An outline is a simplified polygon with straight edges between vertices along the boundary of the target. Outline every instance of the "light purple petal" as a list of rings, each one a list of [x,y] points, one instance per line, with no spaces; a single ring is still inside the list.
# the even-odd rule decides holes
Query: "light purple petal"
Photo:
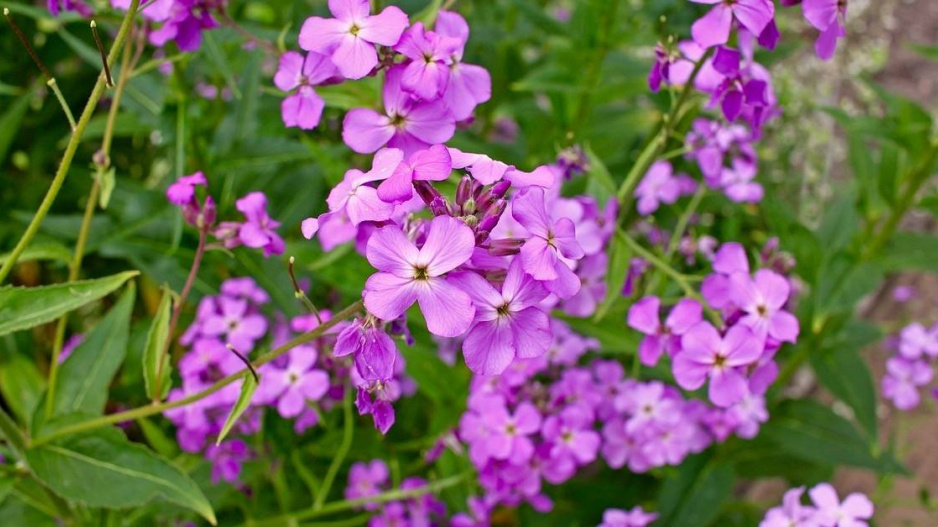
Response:
[[[469,296],[459,288],[438,277],[430,279],[423,283],[418,282],[417,299],[427,324],[427,329],[435,335],[443,337],[456,337],[462,335],[472,322],[475,311]]]

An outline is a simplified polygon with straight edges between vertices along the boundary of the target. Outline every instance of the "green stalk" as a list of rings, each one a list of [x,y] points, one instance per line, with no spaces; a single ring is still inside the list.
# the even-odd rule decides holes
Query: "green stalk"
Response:
[[[103,70],[99,75],[83,111],[67,144],[62,160],[44,199],[26,230],[6,261],[0,267],[0,284],[3,283],[20,257],[37,233],[41,224],[51,208],[65,180],[84,132],[106,87],[106,77]],[[117,36],[108,56],[108,61],[113,63],[122,46],[131,26],[141,0],[133,0],[122,22]]]
[[[344,398],[343,407],[344,422],[342,443],[340,445],[327,471],[313,505],[312,510],[317,511],[322,510],[335,479],[352,445],[354,430],[354,418],[352,410],[352,395],[354,388],[349,387]]]
[[[217,392],[250,373],[248,368],[221,379],[205,389],[181,399],[151,404],[118,413],[102,416],[59,428],[48,434],[37,438],[32,443],[32,447],[46,444],[58,438],[92,430],[113,424],[129,421],[162,413],[168,410],[189,405]],[[363,302],[357,301],[311,331],[298,336],[286,343],[263,355],[252,363],[255,369],[278,358],[293,348],[317,338],[342,321],[358,313],[363,307]]]

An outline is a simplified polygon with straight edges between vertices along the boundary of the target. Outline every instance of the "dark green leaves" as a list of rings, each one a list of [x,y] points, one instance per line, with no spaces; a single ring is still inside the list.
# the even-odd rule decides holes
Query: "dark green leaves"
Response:
[[[76,412],[93,415],[100,415],[103,411],[107,400],[109,384],[126,356],[129,334],[130,320],[135,298],[135,290],[131,285],[107,315],[96,324],[61,367],[53,401],[54,415],[64,415]]]
[[[43,445],[27,451],[27,461],[33,474],[49,488],[64,498],[94,507],[115,508],[138,507],[158,498],[195,511],[214,525],[215,517],[211,506],[200,489],[188,475],[142,446],[130,443],[118,429],[110,428],[91,434],[70,438],[61,443]]]
[[[871,372],[859,352],[857,348],[840,347],[833,350],[820,350],[810,354],[811,363],[820,382],[836,397],[851,407],[857,420],[861,424],[869,442],[873,443],[877,441],[876,395]]]
[[[169,354],[165,352],[169,329],[170,319],[172,315],[172,295],[167,289],[164,293],[148,333],[143,356],[143,367],[146,393],[152,400],[162,400],[168,393],[170,387],[171,373],[170,359]]]
[[[253,375],[245,375],[239,396],[235,404],[232,408],[216,441],[216,445],[220,444],[230,431],[233,426],[248,407],[255,392],[258,386],[258,382]]]
[[[660,517],[657,523],[664,527],[706,526],[710,524],[732,493],[735,476],[731,466],[717,463],[709,458],[706,453],[688,458],[677,469],[677,474],[666,479],[659,498],[659,509]]]
[[[129,279],[137,275],[138,271],[128,271],[105,278],[32,288],[8,287],[0,288],[0,335],[22,330],[55,320],[64,314],[98,299],[114,291]]]

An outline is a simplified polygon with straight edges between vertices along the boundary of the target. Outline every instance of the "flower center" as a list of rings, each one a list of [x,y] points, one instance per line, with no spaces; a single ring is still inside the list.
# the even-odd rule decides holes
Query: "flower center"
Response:
[[[499,316],[502,317],[508,316],[510,313],[510,304],[506,303],[496,308],[496,310]]]
[[[719,369],[721,369],[725,367],[726,361],[726,357],[722,354],[717,354],[714,359],[714,366]]]
[[[349,33],[354,36],[357,36],[360,31],[360,27],[356,24],[353,24],[349,29]]]
[[[414,268],[414,279],[417,280],[425,281],[429,279],[428,271],[426,266],[422,266]]]
[[[405,117],[399,114],[394,114],[391,118],[390,124],[394,127],[400,129],[404,127],[406,123]]]

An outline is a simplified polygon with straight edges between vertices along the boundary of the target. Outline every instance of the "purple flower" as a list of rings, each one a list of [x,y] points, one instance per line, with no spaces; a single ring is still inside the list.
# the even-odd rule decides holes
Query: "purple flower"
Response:
[[[452,527],[490,527],[489,517],[491,510],[491,506],[487,505],[485,500],[475,496],[467,498],[468,511],[455,514],[451,519],[451,523]]]
[[[645,512],[640,506],[637,506],[628,511],[619,509],[607,509],[603,515],[603,520],[599,527],[646,527],[658,517],[658,514]]]
[[[758,337],[768,336],[777,341],[794,343],[799,333],[799,326],[797,318],[783,309],[789,298],[790,292],[789,280],[774,272],[764,268],[756,272],[753,279],[743,273],[736,273],[730,277],[730,298],[745,314],[739,322],[748,326]]]
[[[860,493],[853,493],[849,495],[841,502],[834,487],[827,483],[821,483],[810,490],[809,495],[812,501],[817,508],[817,512],[814,519],[819,527],[868,527],[867,520],[873,517],[874,509],[873,503],[864,495]]]
[[[417,22],[406,31],[393,49],[411,60],[405,68],[401,81],[402,88],[409,93],[426,101],[432,101],[440,98],[448,84],[450,71],[445,61],[461,47],[461,42],[456,39],[443,37],[431,31],[426,31],[422,22]]]
[[[489,431],[484,441],[486,450],[489,457],[499,460],[507,460],[516,465],[527,463],[534,453],[534,445],[529,436],[536,434],[541,428],[541,416],[537,409],[531,403],[525,402],[519,404],[514,413],[509,412],[501,398],[488,398],[489,404],[477,408],[480,412],[480,417]]]
[[[740,325],[733,326],[723,338],[709,322],[701,322],[684,334],[681,341],[682,349],[674,358],[673,371],[676,380],[681,387],[687,390],[697,390],[710,378],[709,399],[718,406],[727,407],[741,400],[748,393],[748,386],[742,368],[757,362],[763,351],[763,347],[749,329]]]
[[[377,430],[384,434],[392,427],[395,421],[395,412],[391,402],[399,397],[399,389],[394,382],[371,381],[357,386],[357,395],[355,403],[360,415],[372,415],[373,421]]]
[[[628,313],[628,325],[646,335],[639,347],[639,353],[642,363],[647,366],[655,366],[663,352],[667,351],[672,356],[680,350],[680,337],[702,320],[702,308],[696,300],[690,299],[683,299],[674,306],[662,325],[659,317],[660,301],[656,296],[648,296],[633,304]]]
[[[414,100],[410,94],[402,90],[401,83],[404,67],[400,65],[391,68],[387,71],[383,91],[384,116],[368,108],[357,108],[348,112],[344,118],[342,135],[345,142],[352,150],[361,153],[371,153],[386,145],[403,150],[405,156],[434,144],[442,144],[451,139],[455,131],[455,119],[440,100],[429,102]]]
[[[266,212],[267,198],[262,192],[253,192],[236,201],[236,207],[244,216],[246,221],[238,226],[236,241],[248,247],[255,248],[263,248],[265,257],[275,254],[282,254],[285,246],[283,241],[274,230],[281,224],[270,218]],[[221,237],[228,237],[223,234],[215,233]]]
[[[449,70],[449,80],[443,95],[444,103],[458,122],[470,118],[476,106],[487,101],[491,98],[491,78],[489,72],[481,66],[463,63],[462,59],[465,45],[469,36],[469,28],[464,18],[457,13],[441,10],[438,14],[435,26],[436,34],[454,41],[458,44],[447,58],[447,62]]]
[[[338,335],[334,348],[333,355],[339,357],[354,353],[354,362],[359,375],[366,381],[388,381],[393,377],[398,356],[397,348],[392,338],[370,321],[363,324],[360,320],[355,320]]]
[[[335,18],[329,19],[310,17],[304,23],[300,31],[299,40],[300,47],[305,50],[329,55],[337,68],[348,79],[359,79],[369,74],[379,63],[375,45],[394,46],[409,23],[407,15],[397,7],[391,6],[376,15],[370,16],[370,4],[368,0],[329,0],[329,10]]]
[[[848,4],[848,0],[804,0],[802,5],[805,18],[816,28],[821,31],[815,47],[817,55],[824,60],[828,60],[832,58],[836,50],[838,40],[847,36],[843,26]]]
[[[925,362],[920,360],[909,360],[902,357],[893,357],[887,361],[886,366],[887,372],[882,381],[883,397],[891,400],[896,407],[901,410],[909,410],[917,406],[920,400],[918,388],[931,382],[934,376],[933,368]]]
[[[391,204],[380,199],[377,190],[368,183],[387,178],[401,162],[403,157],[401,151],[396,149],[382,149],[375,154],[371,171],[364,173],[356,169],[347,171],[343,180],[333,188],[328,197],[327,201],[330,211],[334,213],[344,211],[353,225],[357,225],[365,221],[384,221],[390,219],[395,207]]]
[[[717,186],[722,189],[731,200],[740,203],[757,203],[762,200],[764,193],[763,187],[754,181],[757,171],[756,164],[742,159],[733,159],[731,167],[722,167]]]
[[[497,375],[502,373],[516,357],[524,359],[544,356],[552,341],[548,315],[537,306],[548,294],[541,284],[524,273],[521,261],[516,258],[510,266],[504,282],[499,290],[478,274],[471,272],[454,273],[449,279],[471,296],[475,309],[475,318],[463,344],[463,352],[468,368],[478,375]]]
[[[423,246],[419,250],[396,225],[383,227],[375,232],[368,241],[366,256],[368,260],[379,272],[371,276],[365,285],[364,302],[369,312],[384,320],[394,320],[414,303],[418,302],[426,320],[429,332],[439,336],[452,337],[461,335],[470,326],[475,311],[469,295],[446,280],[444,275],[463,264],[471,257],[475,245],[472,230],[456,218],[441,216],[433,219]]]
[[[232,439],[224,442],[219,445],[211,445],[207,448],[205,453],[206,457],[212,464],[212,483],[217,484],[221,481],[225,481],[233,484],[238,483],[243,462],[251,458],[251,452],[248,446],[244,441],[237,439]]]
[[[91,7],[86,4],[83,0],[47,0],[47,8],[53,16],[58,17],[61,11],[74,11],[85,17],[89,17],[93,15],[93,11]]]
[[[202,38],[201,31],[218,27],[218,22],[212,17],[210,10],[216,4],[216,0],[175,0],[162,26],[158,29],[150,33],[149,40],[154,46],[161,47],[171,41],[175,42],[181,51],[188,52],[197,51],[200,47]]]
[[[512,217],[530,233],[521,249],[520,257],[525,271],[538,281],[543,281],[548,289],[561,298],[570,298],[580,289],[580,280],[561,257],[577,260],[583,257],[584,253],[575,236],[575,226],[569,218],[562,218],[552,223],[547,214],[544,190],[538,187],[527,187],[516,194],[512,201]]]
[[[757,436],[761,424],[767,421],[769,417],[766,407],[765,398],[761,395],[749,394],[728,409],[728,413],[730,417],[736,424],[735,434],[745,439],[751,439]]]
[[[224,336],[224,340],[240,352],[246,354],[252,350],[256,341],[262,337],[267,331],[267,320],[261,315],[249,311],[249,305],[247,301],[223,296],[217,299],[217,304],[220,311],[212,313],[203,320],[201,330],[205,335],[214,336]]]
[[[756,35],[760,35],[766,27],[774,18],[774,3],[770,0],[689,0],[696,3],[716,5],[708,13],[694,23],[691,29],[691,33],[695,42],[706,48],[727,43],[734,18],[744,27]]]
[[[805,487],[799,487],[788,490],[784,495],[782,506],[773,508],[767,511],[766,515],[758,527],[810,527],[812,517],[816,512],[814,508],[802,505],[801,500]]]
[[[304,58],[301,53],[290,51],[280,57],[279,67],[274,77],[274,83],[281,91],[290,92],[298,88],[297,93],[290,95],[282,101],[281,112],[283,121],[286,127],[298,127],[304,130],[311,130],[318,126],[324,107],[324,101],[312,87],[335,77],[337,70],[327,56],[310,51]]]
[[[390,174],[378,187],[377,194],[380,199],[388,203],[403,202],[412,198],[414,189],[413,181],[443,181],[448,178],[452,170],[452,162],[448,149],[442,145],[433,145],[427,149],[417,151],[411,154],[406,161],[399,161]]]
[[[908,359],[917,359],[925,355],[931,358],[938,358],[938,332],[934,328],[928,329],[919,323],[912,323],[902,329],[899,336],[899,343],[898,350],[901,355]]]
[[[595,313],[597,306],[605,297],[607,289],[606,277],[608,266],[608,257],[605,252],[598,252],[583,258],[579,263],[576,273],[581,282],[581,288],[574,296],[566,300],[563,304],[563,311],[569,315],[577,317],[588,317]]]
[[[344,493],[345,499],[354,500],[375,496],[381,493],[383,488],[388,482],[389,470],[385,462],[379,459],[374,459],[368,463],[358,462],[353,464],[350,469],[348,484]],[[363,507],[367,510],[375,510],[379,509],[379,504],[369,504]]]
[[[635,190],[635,195],[638,200],[637,209],[641,215],[648,215],[657,210],[661,203],[674,204],[682,194],[683,187],[681,183],[682,175],[674,176],[671,163],[667,161],[656,161],[650,168]]]
[[[309,401],[317,401],[323,397],[329,389],[330,384],[329,376],[326,372],[315,367],[317,356],[316,350],[310,346],[299,346],[289,351],[289,360],[283,368],[279,368],[273,364],[265,365],[261,372],[262,379],[258,395],[260,399],[270,403],[277,402],[278,413],[285,418],[292,418],[300,415]]]
[[[601,444],[600,434],[593,430],[593,422],[589,414],[576,405],[567,407],[557,415],[553,415],[547,418],[544,423],[542,433],[545,440],[552,444],[551,457],[558,456],[572,458],[580,465],[586,465],[595,460]]]

